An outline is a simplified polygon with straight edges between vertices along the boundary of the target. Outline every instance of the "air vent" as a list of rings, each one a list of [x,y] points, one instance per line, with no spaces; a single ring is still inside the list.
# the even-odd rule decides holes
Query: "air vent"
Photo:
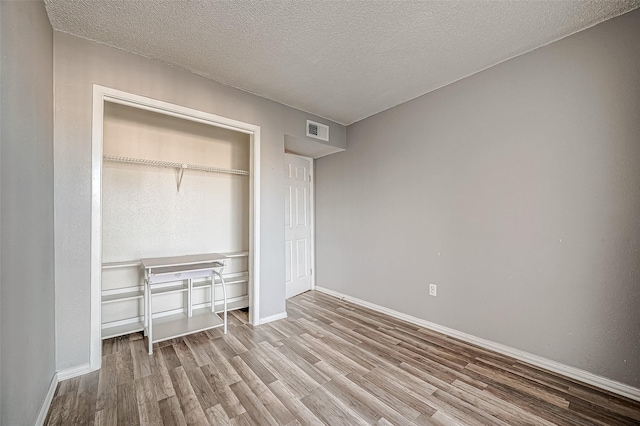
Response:
[[[329,141],[329,126],[325,125],[315,122],[307,120],[307,127],[306,134],[307,136],[325,141]]]

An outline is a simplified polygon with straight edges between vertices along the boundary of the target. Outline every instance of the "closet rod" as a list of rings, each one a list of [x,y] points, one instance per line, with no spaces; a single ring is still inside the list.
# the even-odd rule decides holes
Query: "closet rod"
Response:
[[[187,169],[211,172],[223,173],[239,175],[250,175],[249,171],[233,169],[229,169],[207,166],[191,164],[153,160],[105,155],[104,154],[103,159],[105,161],[134,164],[161,167],[174,168],[182,170]]]

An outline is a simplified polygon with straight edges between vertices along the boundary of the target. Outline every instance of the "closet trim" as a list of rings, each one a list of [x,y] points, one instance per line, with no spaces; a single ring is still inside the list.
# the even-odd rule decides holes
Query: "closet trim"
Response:
[[[111,102],[231,130],[250,135],[250,218],[249,241],[249,319],[251,324],[256,325],[260,323],[259,317],[260,249],[260,126],[254,125],[178,105],[94,84],[93,90],[92,135],[92,191],[91,224],[91,309],[90,362],[90,370],[98,370],[101,366],[101,282],[102,260],[102,181],[104,102]]]

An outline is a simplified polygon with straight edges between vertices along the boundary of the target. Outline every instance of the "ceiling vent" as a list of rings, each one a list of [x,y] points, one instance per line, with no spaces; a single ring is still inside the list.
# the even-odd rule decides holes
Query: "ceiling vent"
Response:
[[[306,134],[307,136],[325,141],[329,141],[329,127],[326,125],[311,121],[312,120],[307,120],[307,125]]]

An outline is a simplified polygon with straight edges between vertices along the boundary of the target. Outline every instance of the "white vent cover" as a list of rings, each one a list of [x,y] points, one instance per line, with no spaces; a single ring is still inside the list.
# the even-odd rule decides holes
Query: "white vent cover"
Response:
[[[325,141],[329,141],[329,126],[322,124],[309,120],[307,120],[306,134],[307,136]]]

